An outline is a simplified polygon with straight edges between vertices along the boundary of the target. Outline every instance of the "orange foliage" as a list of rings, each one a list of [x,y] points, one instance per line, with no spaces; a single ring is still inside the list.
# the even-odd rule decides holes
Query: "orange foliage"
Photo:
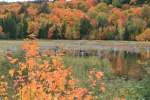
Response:
[[[36,56],[38,53],[39,48],[37,42],[36,42],[33,40],[29,42],[25,42],[22,47],[23,50],[25,50],[27,58],[29,56]]]
[[[149,28],[147,29],[141,34],[137,36],[136,35],[136,40],[139,41],[150,41],[150,29]]]
[[[86,15],[81,11],[79,10],[68,9],[58,8],[54,8],[52,11],[51,15],[50,13],[51,19],[51,21],[58,24],[63,24],[64,21],[68,22],[66,23],[69,24],[71,26],[72,26],[83,17]]]
[[[55,15],[51,17],[51,21],[52,19],[54,23],[59,23],[60,22],[60,18],[57,16]]]
[[[104,75],[103,72],[96,72],[96,77],[97,79],[101,79]]]
[[[3,29],[1,25],[0,27],[0,33],[4,32],[3,31]]]
[[[73,5],[77,5],[77,0],[73,0],[71,1]]]
[[[100,82],[104,76],[104,73],[100,71],[95,71],[97,70],[93,69],[89,71],[89,77],[88,75],[89,79],[90,84],[91,82],[91,87],[93,88],[97,88],[97,84],[99,88],[99,92],[105,92],[106,91],[106,87],[105,84]]]
[[[28,15],[29,14],[35,16],[38,12],[37,8],[35,8],[31,6],[27,8]]]
[[[123,97],[119,98],[120,97],[117,97],[113,100],[127,100]]]
[[[118,21],[118,25],[121,26],[123,26],[125,24],[126,18],[125,14],[119,9],[118,8],[114,8],[113,7],[112,12],[119,17]]]
[[[8,100],[7,95],[7,90],[8,86],[7,88],[7,82],[4,81],[4,76],[1,76],[0,79],[0,96],[2,100]]]
[[[132,8],[132,12],[138,16],[141,16],[141,8],[139,7],[135,8]]]
[[[69,68],[64,67],[63,61],[62,60],[61,53],[58,53],[54,55],[52,54],[48,51],[41,54],[38,52],[39,48],[37,43],[35,40],[31,40],[24,43],[22,48],[25,52],[24,56],[24,60],[22,61],[17,62],[19,66],[19,69],[13,69],[9,70],[9,73],[11,77],[15,77],[14,80],[14,85],[15,93],[19,95],[18,99],[23,100],[33,100],[74,100],[75,98],[79,100],[93,100],[93,96],[89,94],[89,93],[88,89],[84,88],[80,88],[76,86],[76,81],[73,77],[71,68],[67,67]],[[95,73],[97,78],[102,78],[103,74],[102,72],[99,72]],[[9,60],[13,59],[12,55],[10,54],[11,55],[6,55]],[[101,87],[101,90],[104,91],[104,88]]]
[[[92,7],[96,5],[96,4],[95,0],[86,0],[86,4],[87,3],[89,7]]]
[[[67,1],[64,0],[59,0],[60,3],[63,4]]]

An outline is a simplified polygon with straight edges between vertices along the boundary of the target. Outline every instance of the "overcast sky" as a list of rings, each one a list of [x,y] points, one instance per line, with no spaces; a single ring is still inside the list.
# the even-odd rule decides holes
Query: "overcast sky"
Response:
[[[0,2],[4,1],[7,2],[11,2],[24,1],[35,1],[33,0],[0,0]]]
[[[24,1],[35,1],[33,0],[0,0],[0,2],[5,2],[3,1],[7,2],[11,2]],[[65,0],[68,1],[72,1],[70,0]],[[48,1],[52,1],[54,0],[50,0]]]
[[[0,2],[5,2],[3,1],[7,2],[11,2],[24,1],[35,1],[33,0],[0,0]],[[68,1],[72,1],[70,0],[65,0]],[[48,1],[52,1],[54,0],[50,0]]]

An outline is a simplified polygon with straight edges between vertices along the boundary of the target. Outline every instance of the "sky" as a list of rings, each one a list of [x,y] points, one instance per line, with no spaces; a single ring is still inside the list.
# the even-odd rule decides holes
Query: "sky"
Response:
[[[0,2],[4,1],[7,2],[11,2],[24,1],[35,1],[33,0],[0,0]]]
[[[2,1],[9,2],[14,2],[21,1],[19,2],[24,1],[35,1],[33,0],[0,0],[1,3]],[[70,0],[65,0],[68,1],[72,1]],[[48,1],[52,1],[54,0],[50,0]]]

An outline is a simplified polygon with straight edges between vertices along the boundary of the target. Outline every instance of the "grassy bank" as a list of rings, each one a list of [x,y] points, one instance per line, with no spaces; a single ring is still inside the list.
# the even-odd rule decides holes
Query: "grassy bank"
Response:
[[[113,98],[118,97],[124,97],[128,100],[149,100],[150,98],[150,88],[149,84],[150,80],[148,79],[137,80],[135,79],[131,79],[127,80],[123,78],[125,77],[119,77],[112,74],[111,70],[111,66],[107,60],[102,60],[96,57],[64,57],[64,61],[66,65],[71,66],[72,66],[74,74],[77,79],[79,79],[79,85],[83,87],[89,88],[88,79],[88,75],[87,73],[89,69],[93,68],[97,70],[100,70],[104,72],[104,76],[103,80],[106,85],[106,92],[101,94],[97,94],[98,98],[101,100],[113,100]],[[96,90],[95,91],[96,93]]]

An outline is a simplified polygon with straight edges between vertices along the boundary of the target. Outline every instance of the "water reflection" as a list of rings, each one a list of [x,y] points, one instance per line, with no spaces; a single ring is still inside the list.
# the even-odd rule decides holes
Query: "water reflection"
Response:
[[[131,79],[129,78],[140,80],[144,77],[148,77],[149,74],[150,76],[150,51],[147,50],[147,51],[135,52],[120,51],[106,50],[97,50],[99,51],[93,50],[86,50],[88,51],[82,50],[78,50],[74,51],[67,51],[66,54],[74,56],[86,57],[91,56],[97,56],[100,60],[104,59],[108,60],[111,66],[112,73],[115,75],[123,77],[127,79]]]
[[[56,46],[47,46],[44,48],[45,47],[41,47],[40,52],[47,50],[45,49],[50,49],[56,53],[61,51],[65,52],[66,55],[71,56],[85,57],[92,56],[96,56],[101,62],[104,58],[105,59],[110,63],[112,71],[111,71],[114,75],[121,76],[125,77],[127,79],[131,78],[140,80],[141,79],[144,77],[148,77],[149,74],[150,76],[150,48],[140,49],[138,49],[134,47],[129,47],[131,48],[123,47],[121,48],[117,46],[112,49],[111,49],[106,46],[95,46],[98,48],[93,48],[91,47],[90,49],[78,48],[68,48],[63,49]],[[15,47],[14,50],[10,49],[12,50],[10,51],[16,51]]]

